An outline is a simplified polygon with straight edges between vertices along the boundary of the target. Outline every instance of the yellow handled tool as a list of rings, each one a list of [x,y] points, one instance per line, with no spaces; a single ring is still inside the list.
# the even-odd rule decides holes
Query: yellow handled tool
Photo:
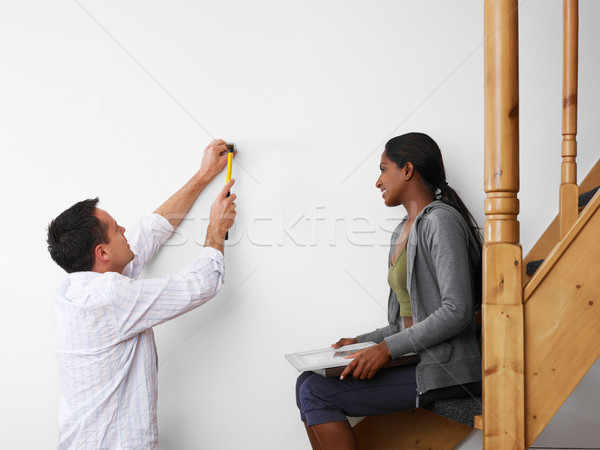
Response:
[[[233,158],[235,150],[236,152],[236,147],[234,143],[230,144],[226,144],[228,152],[227,159],[226,181],[227,184],[231,179],[232,167]],[[228,231],[227,231],[225,236],[225,240],[228,240]],[[228,192],[227,197],[231,194]]]
[[[227,183],[231,180],[232,166],[233,157],[235,150],[235,144],[227,144],[228,155],[227,156],[227,164],[226,179],[226,183]]]

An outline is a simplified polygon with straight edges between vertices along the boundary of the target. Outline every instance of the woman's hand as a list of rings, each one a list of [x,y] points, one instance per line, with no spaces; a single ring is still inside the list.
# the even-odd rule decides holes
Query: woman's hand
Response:
[[[370,379],[390,360],[391,356],[385,340],[384,342],[368,348],[360,350],[346,357],[347,359],[354,358],[341,374],[340,379],[342,380],[351,373],[353,374],[353,378],[363,380],[366,378]]]
[[[336,342],[337,343],[332,344],[332,347],[336,349],[346,345],[356,344],[358,342],[356,338],[341,338],[341,339]]]

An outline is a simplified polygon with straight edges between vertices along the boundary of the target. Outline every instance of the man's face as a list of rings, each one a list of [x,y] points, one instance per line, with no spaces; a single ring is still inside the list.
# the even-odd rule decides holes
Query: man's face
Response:
[[[108,243],[103,245],[109,257],[110,271],[121,273],[127,264],[133,260],[134,256],[124,235],[125,228],[118,225],[115,219],[110,216],[106,211],[96,208],[95,215],[101,222],[105,226]]]

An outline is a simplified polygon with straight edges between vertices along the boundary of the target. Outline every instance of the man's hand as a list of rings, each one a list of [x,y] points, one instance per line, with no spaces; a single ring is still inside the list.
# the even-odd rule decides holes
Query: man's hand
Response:
[[[227,152],[226,141],[219,139],[215,139],[205,148],[199,172],[202,176],[206,177],[207,181],[210,181],[226,167],[227,163]]]
[[[224,253],[224,249],[225,233],[233,226],[236,213],[236,205],[234,201],[238,197],[234,194],[227,196],[236,180],[231,179],[224,187],[215,200],[211,207],[206,239],[205,246],[210,246]]]
[[[352,362],[345,368],[340,377],[342,380],[351,373],[353,374],[353,378],[363,380],[366,378],[370,379],[390,360],[391,355],[385,341],[379,344],[356,352],[346,357],[347,358],[354,358]]]
[[[341,339],[336,342],[337,343],[332,344],[332,347],[336,349],[346,345],[356,344],[358,342],[356,338],[341,338]]]
[[[227,149],[225,141],[220,140],[214,140],[206,147],[202,160],[201,167],[188,182],[160,206],[156,209],[155,213],[159,214],[168,220],[175,229],[183,220],[199,194],[218,173],[223,170],[227,163]]]

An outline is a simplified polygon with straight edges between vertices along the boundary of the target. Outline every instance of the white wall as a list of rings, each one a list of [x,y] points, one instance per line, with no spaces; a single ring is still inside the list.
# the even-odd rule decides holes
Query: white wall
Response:
[[[54,350],[53,292],[65,275],[49,258],[44,244],[47,223],[69,205],[83,198],[101,196],[101,205],[130,230],[192,175],[211,136],[237,142],[240,151],[234,169],[239,214],[226,253],[226,286],[210,304],[155,329],[159,354],[159,424],[163,449],[308,449],[294,401],[295,373],[283,358],[284,353],[317,347],[384,324],[387,293],[385,263],[389,233],[404,212],[384,206],[374,185],[383,144],[389,137],[413,130],[429,132],[439,143],[445,156],[449,182],[458,189],[483,224],[483,7],[481,1],[267,1],[53,1],[4,1],[0,6],[0,129],[2,206],[1,311],[0,440],[6,448],[38,449],[55,447],[59,390],[59,378]],[[559,1],[528,0],[521,6],[521,220],[523,245],[527,251],[555,213],[560,170],[561,6]],[[598,158],[599,51],[598,2],[581,1],[579,164],[582,177]],[[174,271],[200,251],[210,204],[223,183],[224,175],[206,189],[182,227],[146,270],[145,277]],[[590,410],[589,397],[579,396],[573,409]],[[591,384],[600,382],[597,369]]]

